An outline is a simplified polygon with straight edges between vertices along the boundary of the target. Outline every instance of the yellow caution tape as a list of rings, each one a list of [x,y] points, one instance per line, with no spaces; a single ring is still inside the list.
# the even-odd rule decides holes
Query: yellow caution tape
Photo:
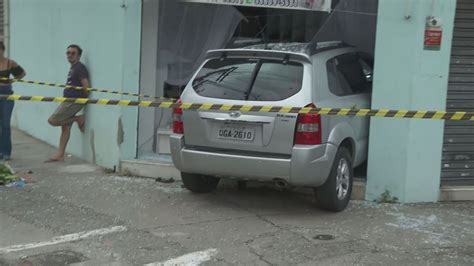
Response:
[[[315,114],[339,116],[377,117],[400,118],[409,118],[422,119],[441,120],[474,121],[474,112],[457,112],[435,111],[421,111],[373,109],[356,109],[334,108],[301,107],[268,106],[213,104],[205,103],[201,104],[185,103],[180,103],[172,101],[164,101],[160,102],[150,101],[137,101],[123,100],[101,99],[73,98],[34,96],[6,95],[0,95],[0,100],[21,101],[50,102],[57,102],[61,103],[66,102],[80,104],[113,105],[118,106],[130,106],[149,107],[169,109],[172,108],[180,108],[186,110],[202,110],[225,111],[258,112],[303,114]]]
[[[0,77],[0,81],[4,81],[24,83],[29,84],[45,86],[60,88],[72,89],[77,90],[84,90],[90,92],[97,92],[114,94],[128,96],[148,98],[163,100],[176,101],[176,99],[163,97],[153,96],[142,94],[130,93],[126,92],[122,92],[109,89],[93,88],[87,88],[78,86],[74,86],[61,84],[51,83],[40,81],[36,81],[20,79],[12,79],[8,78]]]

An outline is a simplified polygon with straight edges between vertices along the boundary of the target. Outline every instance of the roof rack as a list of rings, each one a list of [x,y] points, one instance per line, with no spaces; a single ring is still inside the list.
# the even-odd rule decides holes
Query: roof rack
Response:
[[[298,42],[290,43],[292,42],[286,43],[266,43],[268,44],[261,43],[246,45],[241,46],[240,48],[245,49],[252,49],[267,50],[282,51],[307,54],[305,55],[311,56],[318,53],[334,49],[349,47],[353,47],[342,41],[325,41],[327,42],[303,43],[296,43]]]
[[[327,41],[323,42],[316,42],[308,44],[307,51],[308,55],[312,55],[325,51],[340,48],[351,47],[353,47],[348,44],[342,41]]]
[[[273,42],[275,43],[263,43],[251,45],[243,47],[242,48],[242,49],[255,50],[263,50],[276,51],[289,52],[307,54],[307,51],[308,43],[286,42],[277,43],[279,42]]]
[[[265,44],[264,43],[263,39],[259,38],[233,38],[226,44],[225,49],[234,49],[241,48],[253,45],[261,44]]]
[[[326,51],[334,49],[349,47],[354,47],[342,41],[335,41],[313,42],[309,43],[291,42],[276,42],[264,43],[261,39],[255,38],[249,38],[247,39],[240,39],[233,40],[233,42],[227,45],[224,49],[233,49],[256,50],[263,50],[276,51],[297,53],[304,54],[310,56]]]

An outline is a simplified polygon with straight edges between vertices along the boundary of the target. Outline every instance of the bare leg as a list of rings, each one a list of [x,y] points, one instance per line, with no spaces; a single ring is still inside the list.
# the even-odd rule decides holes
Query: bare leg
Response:
[[[71,118],[61,122],[54,121],[56,120],[49,119],[48,122],[50,125],[56,127],[66,125],[71,125],[75,122],[77,123],[79,128],[82,133],[84,133],[85,129],[85,116],[83,115],[79,115],[81,116],[75,116]]]
[[[85,131],[85,116],[83,115],[79,115],[81,116],[76,116],[76,120],[75,121],[78,125],[79,128],[82,133],[86,132]]]
[[[48,160],[47,162],[51,162],[62,161],[64,160],[65,152],[67,144],[70,138],[70,133],[72,124],[68,124],[70,125],[62,125],[62,126],[59,148],[57,154]]]

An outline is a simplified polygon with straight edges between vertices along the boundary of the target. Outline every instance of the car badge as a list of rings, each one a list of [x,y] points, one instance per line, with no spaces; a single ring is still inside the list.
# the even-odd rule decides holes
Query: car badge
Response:
[[[231,112],[230,111],[229,116],[233,118],[237,118],[241,116],[241,113],[239,112]]]

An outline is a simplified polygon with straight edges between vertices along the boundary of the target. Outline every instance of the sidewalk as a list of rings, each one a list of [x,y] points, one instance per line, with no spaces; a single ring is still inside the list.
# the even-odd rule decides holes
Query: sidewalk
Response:
[[[346,211],[339,213],[328,213],[315,208],[311,196],[279,190],[262,185],[239,191],[232,182],[221,184],[216,192],[208,195],[195,195],[183,189],[180,182],[165,184],[149,179],[123,177],[105,172],[100,168],[73,157],[63,163],[43,164],[44,160],[56,150],[52,147],[15,130],[13,134],[14,154],[10,165],[30,182],[24,189],[0,187],[0,265],[50,265],[58,261],[75,265],[135,265],[200,258],[208,265],[386,265],[474,265],[474,206],[473,202],[407,205],[381,204],[353,200]]]
[[[87,164],[86,162],[70,155],[66,158],[64,163],[43,163],[57,152],[57,148],[35,139],[32,137],[16,129],[12,129],[13,152],[12,157],[12,161],[6,163],[10,165],[17,171],[22,171],[35,170],[48,172],[57,170],[57,165],[61,168],[67,167],[68,165]]]

